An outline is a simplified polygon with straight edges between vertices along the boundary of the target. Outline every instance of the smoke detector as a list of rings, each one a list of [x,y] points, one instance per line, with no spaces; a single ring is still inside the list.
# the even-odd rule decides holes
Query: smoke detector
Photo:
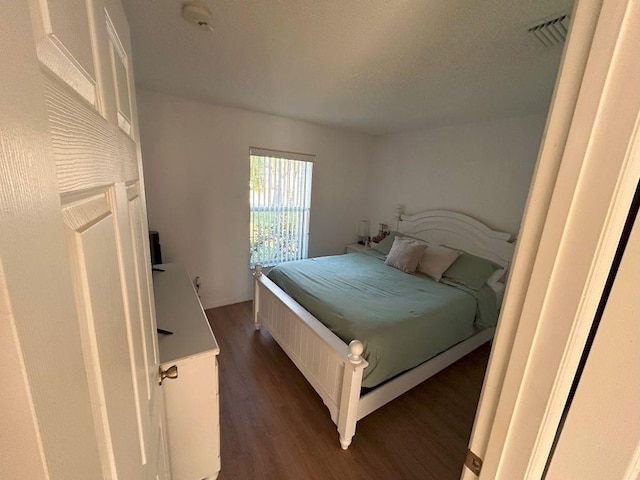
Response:
[[[195,25],[201,29],[211,31],[213,30],[212,23],[212,13],[202,2],[196,1],[192,2],[184,3],[182,7],[182,17],[190,23]]]

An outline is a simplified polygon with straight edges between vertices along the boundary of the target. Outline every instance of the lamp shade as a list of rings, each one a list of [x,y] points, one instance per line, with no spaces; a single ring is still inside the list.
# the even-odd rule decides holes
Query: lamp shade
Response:
[[[358,236],[361,237],[368,237],[369,235],[369,221],[367,220],[360,220],[358,224]]]

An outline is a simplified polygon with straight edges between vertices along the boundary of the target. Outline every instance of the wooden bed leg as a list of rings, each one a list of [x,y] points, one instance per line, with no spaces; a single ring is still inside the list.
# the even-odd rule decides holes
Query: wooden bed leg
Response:
[[[340,443],[343,450],[346,450],[349,446],[355,433],[363,371],[363,360],[361,356],[365,347],[359,340],[352,340],[349,345],[350,352],[348,355],[349,363],[345,363],[340,405],[338,415],[338,431],[340,435]]]
[[[255,266],[255,270],[253,274],[254,284],[253,312],[254,326],[254,330],[259,330],[260,326],[258,314],[259,312],[259,286],[258,281],[262,274],[262,265],[258,264]]]

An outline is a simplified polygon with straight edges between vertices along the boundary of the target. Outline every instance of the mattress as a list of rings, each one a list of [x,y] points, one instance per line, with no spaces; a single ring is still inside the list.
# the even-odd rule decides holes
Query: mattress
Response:
[[[270,279],[346,343],[354,339],[362,341],[365,347],[363,356],[369,363],[363,374],[363,387],[370,388],[418,365],[477,333],[480,329],[495,325],[497,317],[495,294],[487,285],[477,292],[458,285],[439,283],[424,275],[410,275],[385,264],[381,258],[359,253],[316,258],[286,263],[273,268],[268,275]]]

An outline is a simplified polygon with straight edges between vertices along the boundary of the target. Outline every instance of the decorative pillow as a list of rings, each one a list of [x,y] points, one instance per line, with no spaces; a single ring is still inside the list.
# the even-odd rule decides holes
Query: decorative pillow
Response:
[[[467,253],[463,252],[461,256],[444,272],[443,277],[453,282],[464,285],[476,291],[482,287],[493,273],[501,267],[486,259]]]
[[[425,273],[431,277],[438,283],[443,274],[456,260],[460,256],[460,252],[443,246],[433,245],[428,245],[423,254],[420,260],[418,269],[421,273]]]
[[[394,240],[391,248],[385,262],[388,265],[403,271],[407,273],[414,274],[425,249],[425,244],[416,241],[405,237],[396,237]]]
[[[398,231],[393,231],[381,241],[372,247],[373,249],[382,253],[385,255],[388,255],[393,244],[395,238],[401,235]]]

